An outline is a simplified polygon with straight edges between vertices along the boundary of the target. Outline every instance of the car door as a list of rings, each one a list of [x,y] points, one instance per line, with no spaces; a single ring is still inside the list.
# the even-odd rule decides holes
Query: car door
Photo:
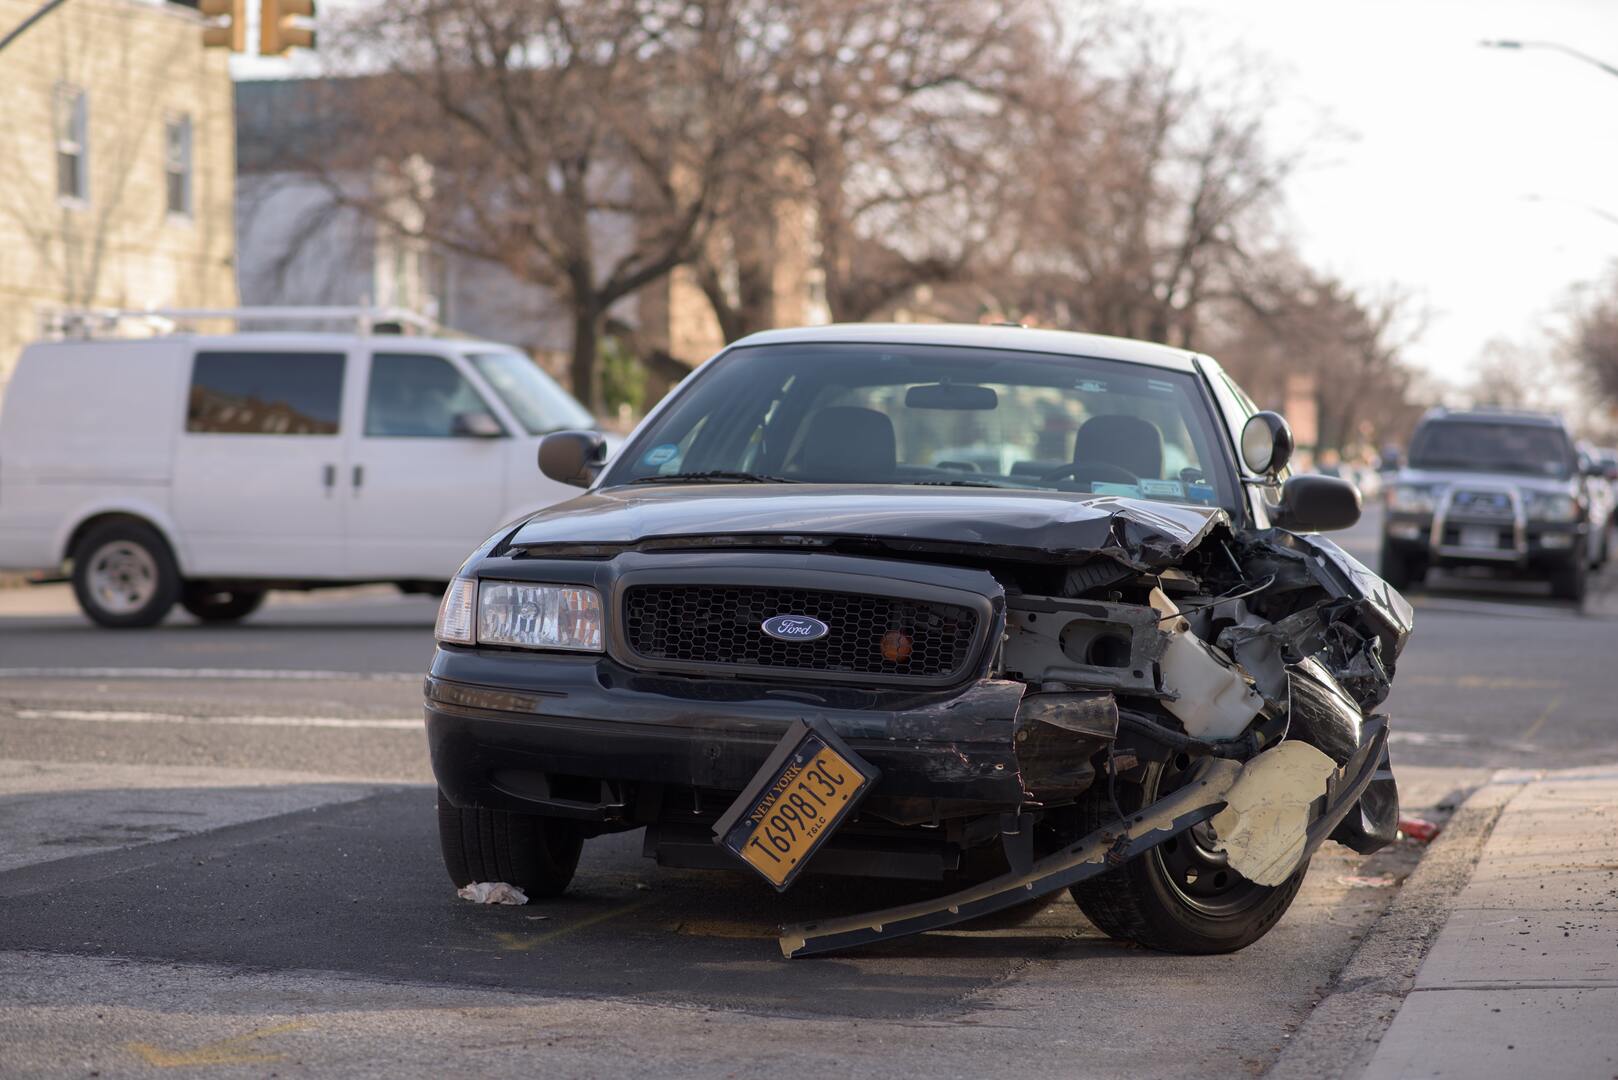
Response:
[[[184,422],[176,446],[171,505],[186,558],[185,572],[193,578],[329,579],[343,576],[344,494],[338,482],[345,461],[341,420],[348,355],[343,350],[298,350],[202,346],[193,355]]]
[[[467,376],[458,358],[424,348],[376,348],[363,362],[364,393],[356,395],[348,464],[344,480],[349,501],[346,564],[351,577],[369,579],[447,581],[470,552],[501,522],[511,434],[507,425]]]

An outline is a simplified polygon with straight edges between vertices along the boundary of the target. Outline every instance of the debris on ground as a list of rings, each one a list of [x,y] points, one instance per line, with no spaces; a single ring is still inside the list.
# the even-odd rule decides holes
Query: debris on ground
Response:
[[[1399,831],[1406,839],[1423,844],[1429,843],[1439,835],[1442,827],[1436,823],[1419,818],[1411,817],[1400,817],[1398,827]]]
[[[528,896],[519,888],[504,882],[474,882],[456,891],[459,898],[481,904],[524,905],[528,903]]]
[[[1353,888],[1383,888],[1392,887],[1398,884],[1398,879],[1387,875],[1371,876],[1343,875],[1336,878],[1339,884]]]

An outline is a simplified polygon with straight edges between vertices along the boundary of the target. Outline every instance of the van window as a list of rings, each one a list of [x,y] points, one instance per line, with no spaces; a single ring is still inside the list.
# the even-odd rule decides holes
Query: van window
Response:
[[[335,435],[338,431],[345,355],[337,353],[199,352],[195,358],[189,396],[186,428],[187,432],[268,435]]]
[[[470,384],[451,363],[441,357],[426,355],[377,353],[372,359],[365,418],[365,435],[376,437],[453,437],[465,433],[457,428],[456,419],[463,414],[490,413],[487,405]]]

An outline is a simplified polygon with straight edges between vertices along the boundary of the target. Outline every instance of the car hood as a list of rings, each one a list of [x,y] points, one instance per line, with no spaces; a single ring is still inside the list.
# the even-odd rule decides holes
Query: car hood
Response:
[[[1576,485],[1575,479],[1523,474],[1460,470],[1436,470],[1405,468],[1396,475],[1395,483],[1428,486],[1493,488],[1508,487],[1524,490],[1563,494],[1571,493]]]
[[[1158,503],[1122,497],[979,489],[925,489],[914,486],[775,484],[615,487],[588,494],[534,514],[505,539],[505,548],[575,549],[577,554],[655,544],[659,547],[822,546],[845,540],[873,542],[893,550],[967,551],[1013,559],[1082,559],[1102,553],[1134,568],[1171,566],[1215,528],[1230,525],[1223,509]]]

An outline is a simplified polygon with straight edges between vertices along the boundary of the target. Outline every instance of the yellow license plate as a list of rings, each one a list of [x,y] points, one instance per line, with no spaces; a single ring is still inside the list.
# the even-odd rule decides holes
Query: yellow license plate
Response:
[[[716,840],[779,889],[785,889],[809,861],[815,851],[851,813],[876,776],[876,771],[828,734],[805,725],[795,725],[747,789],[716,826]]]

